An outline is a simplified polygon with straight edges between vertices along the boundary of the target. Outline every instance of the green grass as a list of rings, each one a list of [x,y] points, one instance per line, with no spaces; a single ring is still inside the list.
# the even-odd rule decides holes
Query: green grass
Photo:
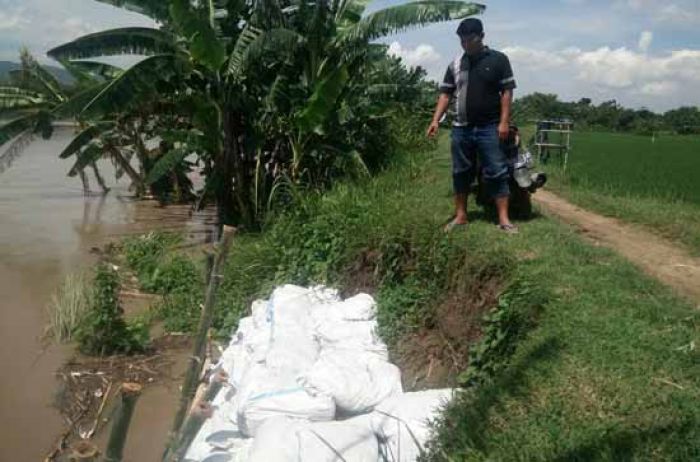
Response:
[[[444,419],[435,423],[436,432],[428,459],[484,461],[696,460],[700,459],[700,354],[696,346],[700,340],[700,313],[611,251],[589,245],[568,228],[541,216],[521,225],[521,234],[512,236],[501,234],[473,208],[471,227],[446,235],[440,229],[451,213],[449,159],[445,137],[436,150],[417,155],[373,179],[354,184],[339,184],[325,195],[296,191],[296,201],[270,220],[262,233],[239,236],[225,268],[215,321],[223,335],[230,333],[255,297],[265,297],[277,283],[323,283],[352,288],[363,272],[356,272],[358,262],[365,262],[377,291],[381,331],[391,346],[436,320],[438,304],[446,297],[480,298],[478,280],[495,275],[502,281],[502,294],[484,321],[485,338],[470,353],[474,368],[465,373],[465,381],[473,384],[446,410]],[[538,310],[520,309],[536,302]]]
[[[700,169],[700,137],[660,135],[653,143],[651,137],[632,135],[588,132],[575,134],[572,141],[573,149],[566,175],[554,168],[547,169],[551,174],[550,188],[577,204],[600,213],[644,226],[658,234],[681,243],[696,255],[700,255],[700,182],[696,178]]]
[[[340,185],[324,196],[306,197],[291,211],[275,218],[260,236],[246,236],[237,243],[226,271],[219,316],[227,330],[232,327],[254,297],[266,295],[276,282],[352,284],[352,264],[361,254],[375,253],[381,329],[390,343],[412,333],[435,315],[436,304],[485,265],[497,263],[508,281],[525,280],[549,300],[540,310],[533,330],[513,336],[512,353],[501,356],[497,375],[464,393],[447,411],[432,445],[432,460],[697,460],[700,456],[700,358],[696,345],[700,340],[700,316],[696,310],[612,252],[587,244],[569,229],[541,216],[522,225],[518,236],[504,236],[472,209],[473,225],[446,237],[439,229],[451,212],[449,166],[445,139],[436,151],[414,156],[408,166],[399,166],[375,179],[356,185]]]

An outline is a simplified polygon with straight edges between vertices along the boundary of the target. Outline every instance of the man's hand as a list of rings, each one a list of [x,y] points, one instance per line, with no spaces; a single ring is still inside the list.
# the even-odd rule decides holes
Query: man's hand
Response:
[[[498,126],[498,134],[499,138],[501,141],[505,141],[508,139],[510,128],[509,124],[504,122],[500,122]]]
[[[428,138],[432,138],[436,136],[438,132],[439,128],[439,122],[435,121],[432,121],[428,128],[426,133]]]

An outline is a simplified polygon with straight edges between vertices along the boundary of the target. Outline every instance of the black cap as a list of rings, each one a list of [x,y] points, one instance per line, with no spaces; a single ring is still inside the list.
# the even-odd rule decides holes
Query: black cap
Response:
[[[465,18],[460,24],[457,30],[457,34],[461,37],[466,37],[472,35],[479,35],[483,34],[483,25],[480,19],[474,18]]]

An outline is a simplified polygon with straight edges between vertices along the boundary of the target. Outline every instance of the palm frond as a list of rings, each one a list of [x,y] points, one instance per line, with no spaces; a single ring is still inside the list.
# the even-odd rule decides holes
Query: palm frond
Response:
[[[108,80],[114,79],[122,73],[124,70],[116,66],[100,62],[92,61],[63,61],[62,63],[67,70],[78,79],[84,78],[91,79],[100,78]]]
[[[161,0],[96,0],[99,2],[111,5],[141,14],[149,17],[159,22],[166,22],[169,18],[168,2]]]
[[[78,117],[88,103],[89,103],[101,92],[109,85],[109,82],[102,82],[78,92],[70,97],[68,100],[57,106],[52,111],[53,115],[58,118]]]
[[[171,150],[161,157],[158,160],[149,172],[145,184],[150,185],[158,181],[180,164],[192,151],[186,147],[180,147]]]
[[[248,23],[238,36],[233,50],[229,58],[228,69],[228,74],[234,76],[240,75],[243,68],[243,63],[247,56],[251,46],[254,43],[260,38],[263,33],[262,29],[260,29],[249,24]]]
[[[30,108],[36,107],[45,104],[46,102],[44,95],[36,92],[16,87],[0,86],[0,111],[7,111]]]
[[[88,145],[92,140],[105,131],[114,127],[113,123],[105,123],[107,124],[89,126],[78,134],[61,153],[59,156],[61,159],[65,159],[80,151]]]
[[[334,9],[336,22],[342,27],[354,24],[360,21],[365,10],[372,0],[340,0],[336,9]]]
[[[219,71],[226,60],[226,49],[223,41],[219,39],[217,32],[210,22],[209,8],[196,7],[188,0],[171,0],[170,11],[174,24],[182,35],[189,38],[189,50],[193,58],[212,71]]]
[[[152,28],[130,27],[109,30],[87,35],[68,43],[49,50],[48,55],[57,61],[83,59],[103,56],[126,55],[144,55],[149,56],[159,54],[175,53],[176,47],[174,35],[167,32]]]
[[[33,130],[37,123],[38,117],[38,113],[32,113],[30,114],[21,116],[0,126],[0,146],[1,146],[24,131],[29,129]]]
[[[421,0],[386,8],[372,13],[363,18],[358,22],[351,26],[339,31],[339,37],[341,42],[365,41],[374,39],[405,30],[409,28],[439,22],[460,19],[477,14],[481,14],[486,9],[485,5],[457,0]]]
[[[228,68],[228,74],[232,76],[239,76],[243,74],[249,63],[259,59],[272,53],[288,56],[294,53],[298,47],[304,43],[306,39],[299,33],[290,29],[284,28],[277,28],[265,31],[255,28],[251,26],[244,29],[238,39],[229,59]]]
[[[85,168],[100,159],[104,154],[104,148],[100,145],[96,143],[91,143],[79,152],[75,163],[69,171],[67,176],[72,177],[77,175]]]
[[[160,79],[167,80],[177,69],[176,62],[180,57],[170,54],[152,56],[147,58],[134,65],[103,87],[101,91],[90,100],[81,111],[82,116],[89,117],[124,112],[138,105],[142,105],[159,95],[155,85]]]
[[[339,98],[349,78],[347,66],[343,65],[334,70],[331,74],[317,84],[309,100],[307,105],[302,112],[299,120],[302,130],[308,132],[314,131],[318,132],[323,124],[325,120],[335,107],[337,99]]]
[[[37,81],[44,92],[48,95],[52,96],[56,101],[61,102],[65,100],[66,96],[60,84],[54,75],[53,75],[37,62],[27,49],[21,49],[20,58],[22,65],[22,69],[27,76]]]

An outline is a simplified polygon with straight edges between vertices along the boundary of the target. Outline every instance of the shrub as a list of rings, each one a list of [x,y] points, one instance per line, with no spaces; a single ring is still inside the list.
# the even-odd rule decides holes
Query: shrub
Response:
[[[90,309],[78,330],[77,340],[81,351],[86,354],[93,355],[109,355],[123,353],[136,353],[144,350],[148,339],[145,327],[140,325],[128,326],[123,317],[123,311],[119,303],[118,294],[120,286],[119,276],[115,270],[104,264],[99,264],[96,269]]]
[[[144,275],[141,281],[141,285],[144,290],[165,295],[177,290],[181,290],[184,288],[201,288],[202,284],[202,277],[193,261],[186,257],[181,255],[174,255],[167,258],[164,262],[156,261],[149,275]]]
[[[161,260],[171,248],[181,241],[181,237],[178,234],[157,232],[151,232],[146,234],[124,239],[123,244],[124,255],[128,266],[135,272],[139,281],[142,286],[151,284],[153,279],[153,274],[157,269]]]

